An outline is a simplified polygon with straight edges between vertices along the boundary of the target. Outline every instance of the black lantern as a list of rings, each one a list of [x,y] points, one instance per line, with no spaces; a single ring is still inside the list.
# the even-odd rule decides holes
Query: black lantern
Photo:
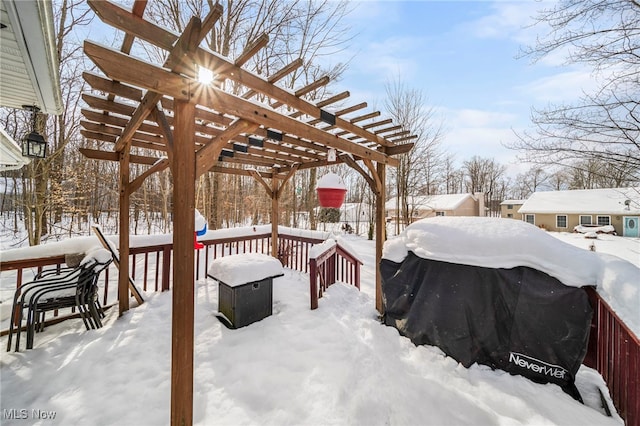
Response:
[[[45,158],[46,154],[47,143],[42,135],[39,134],[36,130],[36,117],[39,110],[36,106],[22,106],[24,108],[32,111],[32,131],[23,138],[22,143],[22,155],[26,157]]]

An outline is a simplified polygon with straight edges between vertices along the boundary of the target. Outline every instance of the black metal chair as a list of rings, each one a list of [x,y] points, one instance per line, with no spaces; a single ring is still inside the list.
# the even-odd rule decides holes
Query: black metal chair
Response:
[[[19,351],[23,319],[26,319],[26,349],[32,349],[35,333],[44,329],[45,318],[46,312],[66,308],[76,308],[87,330],[102,327],[103,310],[98,300],[98,279],[100,274],[112,261],[111,257],[101,260],[88,256],[78,267],[52,271],[46,271],[37,275],[34,280],[22,286],[15,292],[10,323],[7,351],[10,351],[14,326],[17,328],[15,351]],[[17,316],[17,323],[13,324]]]

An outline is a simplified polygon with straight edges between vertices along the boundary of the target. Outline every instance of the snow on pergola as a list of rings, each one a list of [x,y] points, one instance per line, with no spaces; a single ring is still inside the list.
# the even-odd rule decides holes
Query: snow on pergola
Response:
[[[174,180],[174,205],[182,207],[174,212],[174,259],[173,282],[182,284],[173,288],[172,341],[172,424],[191,424],[193,399],[194,261],[193,245],[195,181],[198,176],[210,172],[252,176],[265,188],[272,201],[272,256],[277,254],[278,201],[284,184],[299,170],[339,163],[347,164],[363,176],[376,196],[376,257],[379,263],[382,254],[386,166],[397,166],[398,160],[393,156],[411,151],[415,136],[389,119],[373,120],[381,115],[378,111],[355,116],[350,115],[367,106],[363,103],[338,110],[330,106],[349,97],[348,91],[314,103],[304,100],[304,95],[328,83],[330,78],[325,77],[292,92],[275,84],[303,64],[299,59],[266,78],[243,69],[243,65],[268,43],[268,35],[263,35],[252,41],[234,61],[199,46],[222,14],[222,7],[217,3],[204,19],[193,17],[180,36],[142,18],[147,0],[137,0],[130,11],[110,2],[90,0],[89,5],[102,21],[126,33],[122,48],[117,50],[86,40],[83,51],[104,74],[85,72],[83,77],[94,92],[84,94],[83,98],[89,108],[83,109],[82,133],[86,138],[108,143],[113,148],[100,150],[80,149],[87,158],[119,162],[120,198],[120,257],[128,259],[129,197],[152,174],[170,167]],[[135,38],[167,51],[165,64],[153,64],[129,54]],[[121,313],[129,309],[127,262],[121,262],[119,282],[119,308]],[[208,86],[198,81],[199,67],[213,71],[216,81]],[[146,170],[132,179],[129,170],[131,163],[149,165]],[[240,91],[235,95],[220,89],[223,80],[230,80]],[[379,311],[383,308],[379,290],[375,301]],[[376,280],[379,289],[379,273]]]

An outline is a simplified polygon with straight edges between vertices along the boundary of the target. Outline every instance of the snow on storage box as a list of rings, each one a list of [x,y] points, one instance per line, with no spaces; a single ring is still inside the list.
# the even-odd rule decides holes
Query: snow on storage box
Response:
[[[467,367],[475,363],[486,365],[524,376],[538,382],[557,384],[577,399],[581,399],[573,381],[586,353],[592,313],[586,293],[579,285],[594,285],[592,269],[597,261],[593,253],[567,245],[529,224],[508,219],[459,217],[426,219],[412,224],[398,237],[385,243],[381,268],[385,324],[395,327],[415,344],[435,345]]]
[[[214,260],[208,270],[208,276],[218,281],[219,285],[218,299],[219,311],[224,317],[229,328],[239,328],[260,320],[272,314],[272,279],[283,275],[283,269],[280,261],[268,255],[251,253],[227,256]]]

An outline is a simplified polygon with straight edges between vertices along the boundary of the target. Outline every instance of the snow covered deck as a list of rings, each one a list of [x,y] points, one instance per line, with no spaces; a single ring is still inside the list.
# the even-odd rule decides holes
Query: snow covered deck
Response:
[[[628,347],[608,342],[616,336],[604,334],[625,326],[614,325],[618,314],[625,318],[638,310],[625,311],[620,305],[631,287],[615,295],[615,286],[601,287],[598,331],[600,344],[593,348],[602,376],[589,368],[579,373],[580,385],[588,407],[576,406],[559,391],[478,367],[461,370],[430,348],[409,348],[395,332],[378,324],[372,300],[375,296],[373,243],[354,236],[345,236],[363,262],[362,292],[353,292],[343,285],[330,286],[318,311],[310,311],[304,301],[308,296],[308,275],[288,268],[282,282],[274,286],[274,315],[243,331],[243,336],[227,334],[210,314],[215,308],[216,292],[205,278],[205,249],[200,250],[197,287],[197,387],[205,399],[196,403],[197,422],[205,424],[214,417],[232,422],[307,422],[336,420],[328,423],[374,422],[382,418],[398,423],[428,419],[442,423],[477,424],[479,418],[491,423],[501,422],[541,423],[621,424],[620,418],[606,418],[597,409],[599,400],[594,384],[608,383],[617,406],[628,422],[634,419],[627,389],[633,389],[633,371],[624,369],[620,363],[618,348],[630,353]],[[82,395],[92,393],[90,382],[104,388],[127,382],[132,392],[108,396],[100,407],[102,424],[123,422],[122,413],[110,409],[120,402],[144,396],[139,402],[149,408],[144,419],[128,412],[126,422],[164,421],[167,413],[166,393],[168,368],[165,348],[160,347],[168,337],[166,319],[170,314],[170,294],[154,292],[153,277],[162,276],[162,253],[158,257],[142,248],[153,243],[164,248],[171,236],[151,236],[136,241],[137,282],[149,280],[145,304],[117,321],[115,311],[110,314],[106,329],[85,333],[74,320],[50,327],[37,341],[35,350],[15,356],[9,353],[3,362],[3,388],[13,390],[7,404],[24,405],[24,398],[58,412],[62,422],[68,423],[90,414],[88,406],[82,404]],[[24,356],[31,360],[29,364],[50,363],[52,359],[70,359],[55,376],[43,379],[50,385],[36,390],[21,387],[23,374],[36,374],[24,365]],[[259,396],[246,387],[234,387],[237,381],[261,388],[279,389],[298,388],[291,383],[307,383],[314,391],[305,404],[304,392],[297,398],[277,392],[289,404],[278,409],[277,398],[256,407]],[[206,257],[220,256],[220,250],[232,253],[250,247],[250,239],[263,233],[259,228],[223,230],[221,247],[210,246]],[[618,257],[601,254],[623,238],[605,235],[596,240],[598,256],[604,262],[603,279],[612,281],[632,265]],[[65,371],[84,371],[79,363],[95,363],[99,357],[105,375],[95,377],[72,395],[66,393],[72,384],[65,380]],[[95,239],[89,237],[33,249],[40,257],[46,253],[61,256],[95,244]],[[353,396],[345,399],[330,413],[312,403],[315,397],[328,402],[336,392]],[[432,395],[432,404],[421,397],[425,418],[418,412],[408,418],[410,395]],[[371,400],[366,390],[383,384],[395,394],[390,400]],[[3,268],[26,254],[11,250],[3,253]],[[280,378],[254,372],[271,371],[285,359],[289,360]],[[2,273],[2,301],[7,293],[5,282],[17,277],[16,270]],[[587,248],[585,241],[579,234],[562,234],[562,238]],[[144,365],[130,361],[131,369],[121,369],[121,359],[144,360]],[[323,359],[309,365],[306,354],[323,353]],[[306,231],[292,230],[290,239],[310,238]],[[228,356],[244,364],[242,369],[231,369]],[[360,409],[366,400],[372,401],[375,413]],[[75,355],[66,352],[79,344],[87,349]],[[287,348],[272,347],[264,341],[265,334],[272,341]],[[259,360],[245,356],[253,353],[267,354]],[[245,243],[232,242],[244,234]],[[222,406],[235,407],[223,415]],[[148,265],[146,277],[139,267]],[[349,367],[348,359],[361,360]],[[112,374],[119,369],[123,371],[124,377]],[[434,387],[440,389],[437,395],[428,390]],[[305,375],[316,370],[320,376]],[[625,341],[638,343],[635,336]],[[148,393],[149,387],[162,390]],[[545,408],[536,402],[546,400]]]

